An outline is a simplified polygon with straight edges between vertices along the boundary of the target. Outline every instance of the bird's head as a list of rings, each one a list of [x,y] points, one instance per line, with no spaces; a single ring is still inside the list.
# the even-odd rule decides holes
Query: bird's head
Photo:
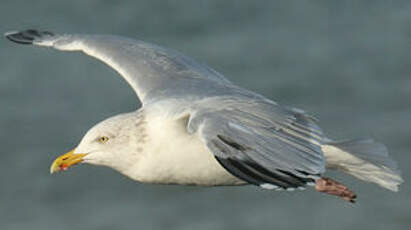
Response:
[[[132,134],[133,127],[143,125],[139,118],[134,114],[131,113],[127,114],[123,114],[109,118],[99,123],[89,130],[83,138],[77,147],[67,153],[62,155],[55,159],[50,168],[50,172],[53,173],[66,170],[70,167],[79,163],[84,163],[107,166],[122,172],[126,171],[130,167],[133,162],[133,157],[138,157],[136,153],[129,150],[138,149],[138,146],[132,146],[139,144],[137,139],[140,134]]]

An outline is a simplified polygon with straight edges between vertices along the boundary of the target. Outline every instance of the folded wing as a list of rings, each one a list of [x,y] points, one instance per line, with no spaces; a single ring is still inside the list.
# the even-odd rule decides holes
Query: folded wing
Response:
[[[323,135],[321,129],[316,125],[311,117],[298,110],[281,107],[269,101],[257,99],[242,99],[238,97],[217,97],[204,100],[198,105],[198,109],[191,115],[187,128],[190,133],[198,132],[201,138],[221,165],[234,175],[250,183],[266,188],[291,189],[303,187],[318,178],[325,170],[325,161],[321,146]]]

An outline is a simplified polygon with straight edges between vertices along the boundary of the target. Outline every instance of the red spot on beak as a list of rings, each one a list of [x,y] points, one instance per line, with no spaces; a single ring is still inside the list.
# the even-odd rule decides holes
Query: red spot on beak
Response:
[[[68,169],[68,165],[67,164],[63,164],[61,165],[60,166],[60,170],[66,171]]]

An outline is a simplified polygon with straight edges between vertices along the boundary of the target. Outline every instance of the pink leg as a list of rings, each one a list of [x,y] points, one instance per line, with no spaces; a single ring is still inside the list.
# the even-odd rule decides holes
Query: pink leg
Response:
[[[332,195],[338,196],[349,202],[354,203],[355,203],[355,200],[356,196],[354,192],[350,191],[347,187],[340,183],[329,178],[324,177],[322,178],[317,180],[315,186],[315,188],[317,191]]]

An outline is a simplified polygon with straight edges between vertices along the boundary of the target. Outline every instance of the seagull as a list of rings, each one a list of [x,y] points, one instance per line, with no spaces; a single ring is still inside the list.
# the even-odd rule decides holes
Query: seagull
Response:
[[[90,129],[74,149],[56,158],[49,169],[51,173],[67,170],[71,166],[81,163],[110,167],[135,181],[143,183],[172,184],[206,186],[256,185],[264,189],[282,190],[291,191],[311,186],[317,191],[340,197],[349,202],[355,202],[356,194],[344,185],[328,177],[324,177],[325,170],[336,170],[393,191],[398,191],[398,187],[403,181],[396,163],[389,155],[385,146],[368,138],[335,141],[325,136],[316,119],[300,109],[281,105],[259,94],[235,85],[215,70],[176,51],[139,40],[110,35],[56,34],[49,31],[25,30],[5,33],[6,38],[16,43],[48,47],[63,51],[80,51],[101,61],[115,70],[125,79],[135,92],[142,106],[134,112],[120,114],[102,121]]]

